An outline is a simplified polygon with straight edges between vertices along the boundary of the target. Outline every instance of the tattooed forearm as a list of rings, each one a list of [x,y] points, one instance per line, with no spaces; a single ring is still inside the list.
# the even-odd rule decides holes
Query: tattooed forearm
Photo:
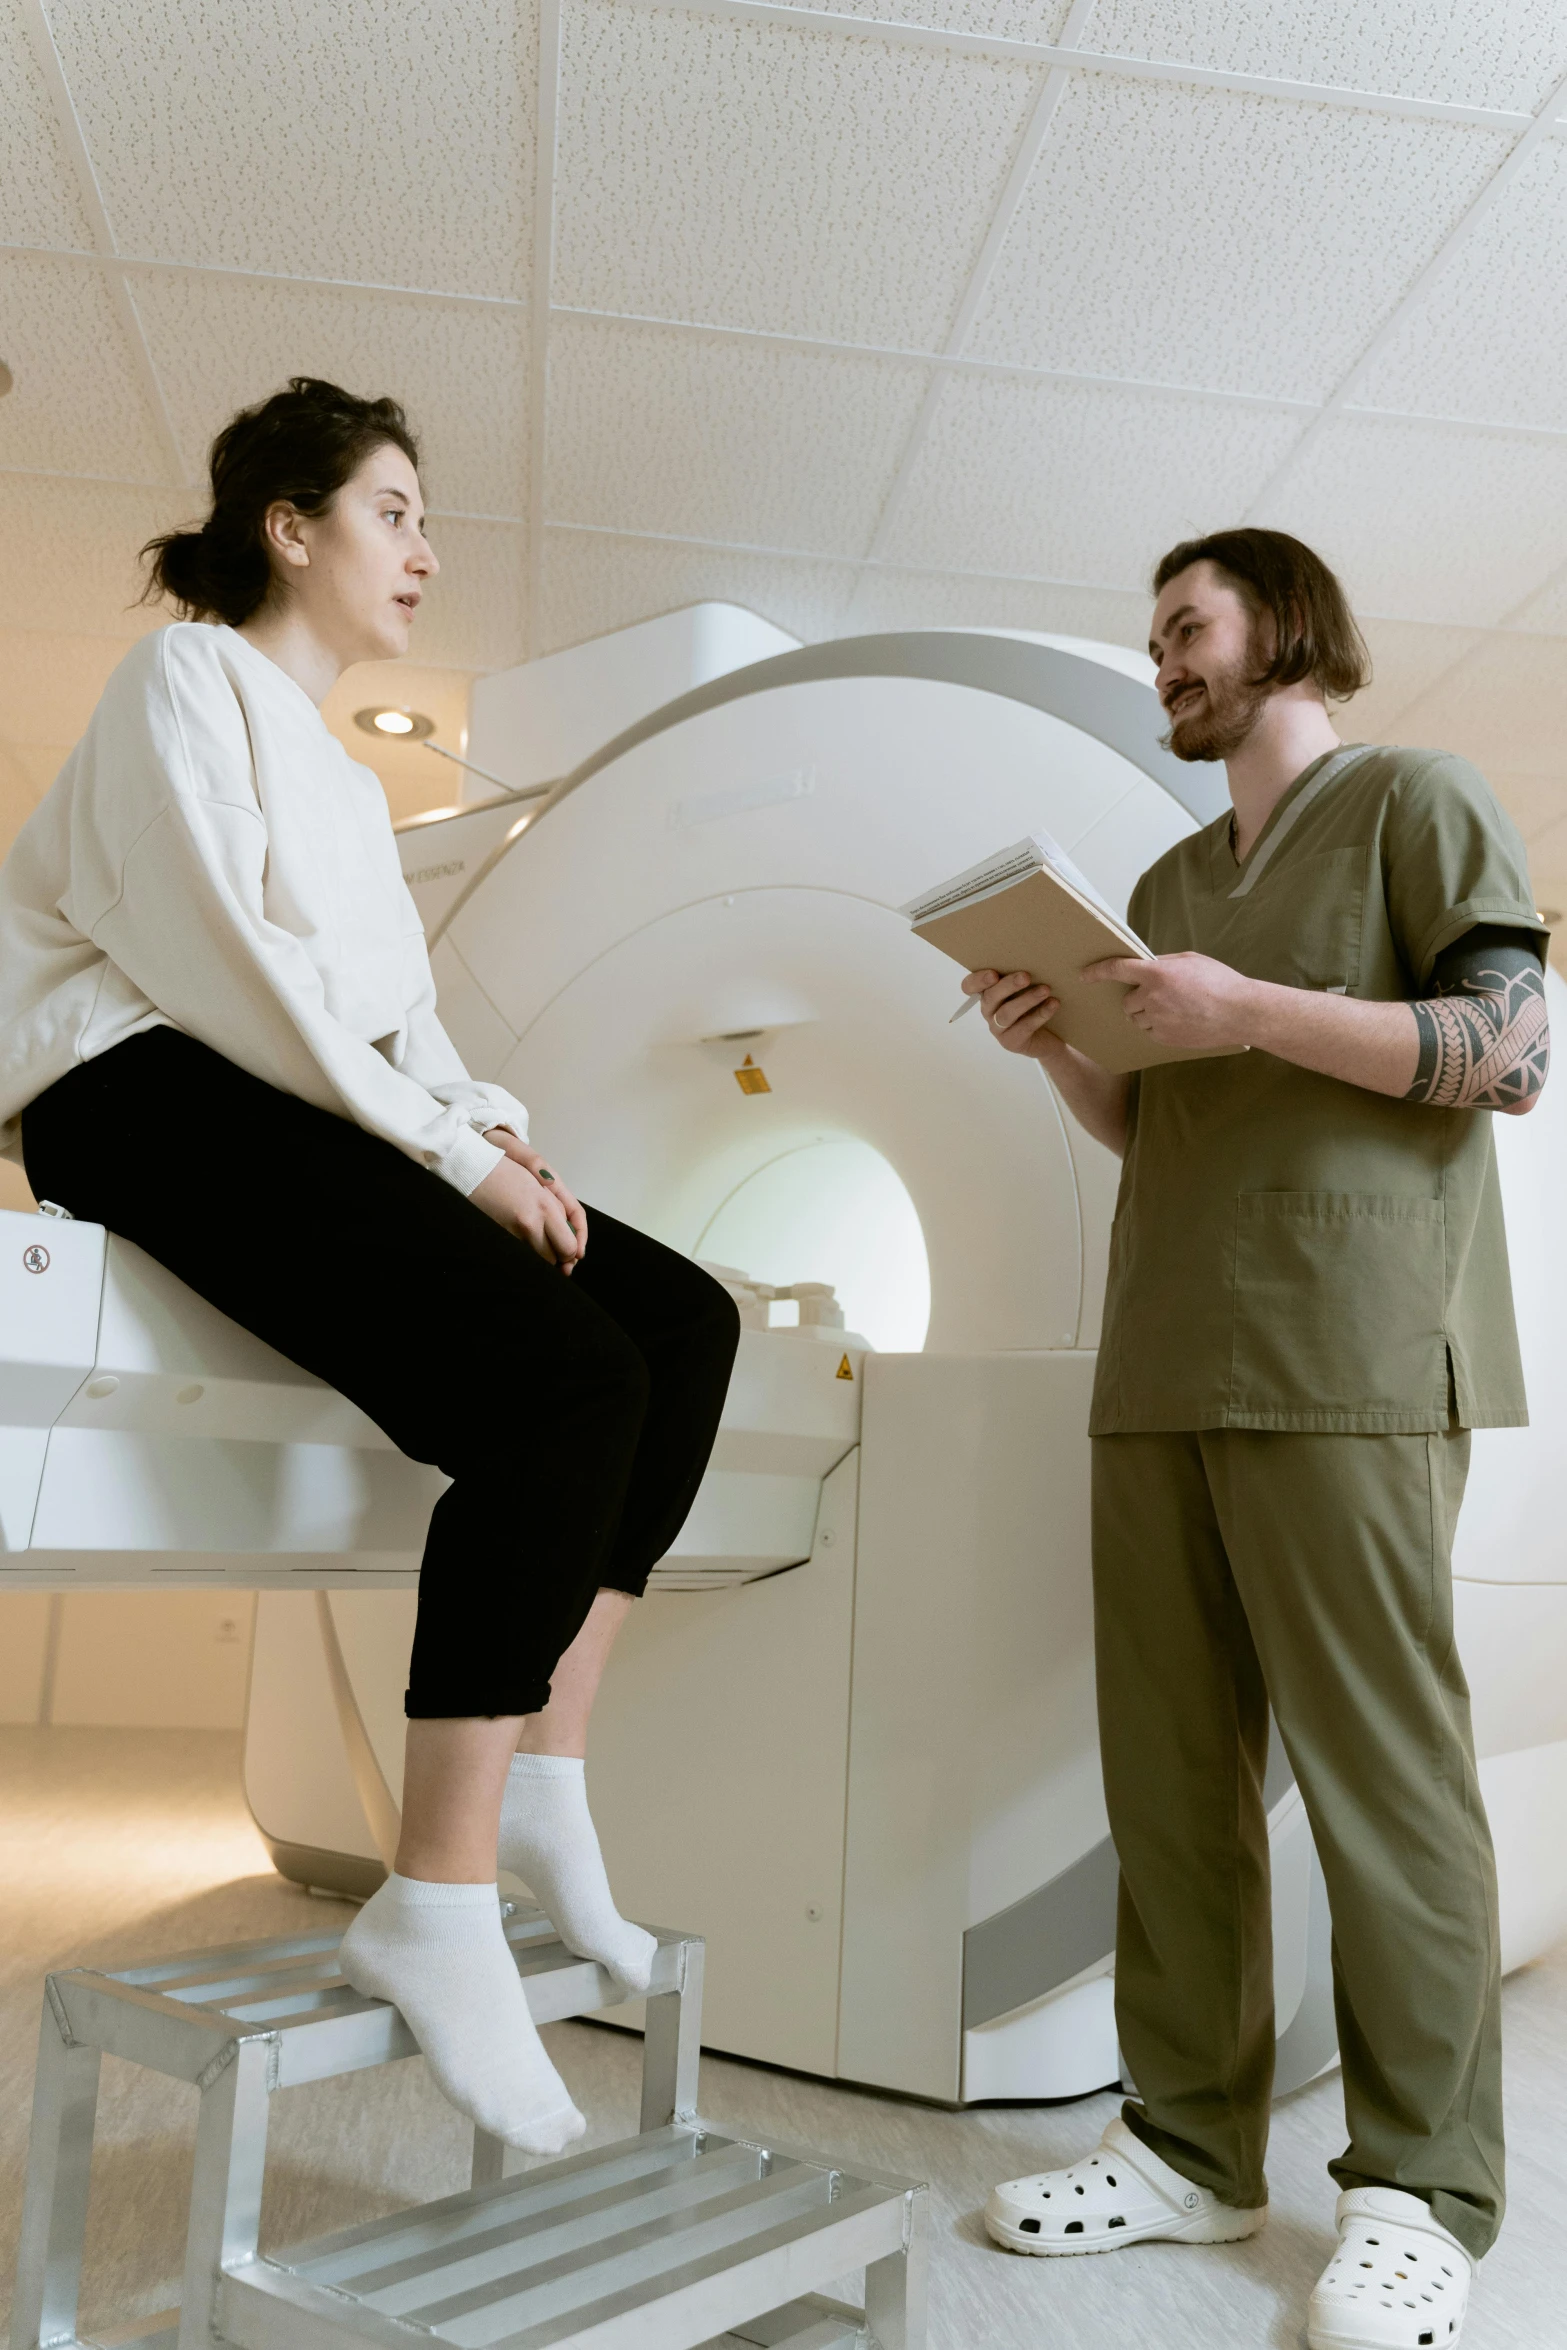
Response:
[[[1473,930],[1436,960],[1430,997],[1412,1003],[1419,1043],[1419,1069],[1405,1098],[1439,1107],[1483,1107],[1506,1111],[1527,1108],[1544,1084],[1549,1062],[1549,1031],[1542,962],[1537,944],[1526,934],[1493,928]]]

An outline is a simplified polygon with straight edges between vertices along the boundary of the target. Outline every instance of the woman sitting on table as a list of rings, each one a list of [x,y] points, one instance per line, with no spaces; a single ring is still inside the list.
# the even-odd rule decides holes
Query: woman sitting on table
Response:
[[[738,1317],[725,1291],[687,1259],[580,1203],[528,1138],[527,1113],[503,1088],[470,1078],[437,1019],[429,963],[379,783],[328,732],[318,705],[351,663],[402,657],[435,558],[426,539],[415,443],[399,406],[302,377],[226,426],[212,447],[210,518],[149,544],[150,584],[186,616],[137,643],[112,676],[87,731],[0,872],[0,1147],[23,1159],[34,1192],[133,1241],[234,1320],[355,1401],[403,1451],[448,1473],[428,1531],[410,1676],[402,1832],[393,1872],[343,1938],[343,1974],[401,2009],[450,2101],[487,2131],[534,2153],[558,2153],[586,2126],[538,2040],[500,1922],[497,1864],[526,1880],[571,1949],[606,1966],[630,1997],[647,1988],[655,1943],[615,1910],[586,1803],[583,1760],[589,1711],[615,1634],[687,1515],[709,1457],[737,1344]]]

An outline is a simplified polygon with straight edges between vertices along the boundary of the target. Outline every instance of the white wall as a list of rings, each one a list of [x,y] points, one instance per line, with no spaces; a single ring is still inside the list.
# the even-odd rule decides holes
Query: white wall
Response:
[[[0,1723],[84,1726],[237,1729],[242,1727],[255,1600],[252,1592],[193,1589],[48,1593],[44,1591],[0,1592]]]
[[[31,1213],[36,1205],[22,1168],[6,1160],[0,1160],[0,1209],[23,1213]]]
[[[0,1724],[36,1723],[40,1717],[46,1661],[52,1595],[39,1590],[0,1595]]]

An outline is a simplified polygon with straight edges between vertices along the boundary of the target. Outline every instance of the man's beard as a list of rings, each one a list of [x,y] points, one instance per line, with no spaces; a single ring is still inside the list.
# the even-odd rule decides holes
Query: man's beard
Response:
[[[1251,655],[1207,682],[1204,698],[1190,715],[1173,721],[1162,745],[1184,762],[1223,761],[1233,756],[1247,740],[1269,695],[1255,680]]]

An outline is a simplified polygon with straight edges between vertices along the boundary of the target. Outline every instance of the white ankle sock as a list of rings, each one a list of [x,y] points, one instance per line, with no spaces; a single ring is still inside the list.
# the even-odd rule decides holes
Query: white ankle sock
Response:
[[[487,2132],[533,2154],[556,2154],[582,2135],[586,2125],[539,2040],[504,1932],[495,1884],[453,1884],[408,1879],[393,1872],[351,1924],[341,1944],[340,1965],[345,1978],[360,1994],[387,1999],[401,2011],[438,2085],[453,2105]]]
[[[503,1800],[499,1847],[499,1867],[524,1880],[571,1951],[603,1964],[632,1997],[646,1991],[657,1946],[655,1938],[621,1917],[612,1898],[587,1802],[584,1763],[578,1758],[519,1754],[513,1759]]]

